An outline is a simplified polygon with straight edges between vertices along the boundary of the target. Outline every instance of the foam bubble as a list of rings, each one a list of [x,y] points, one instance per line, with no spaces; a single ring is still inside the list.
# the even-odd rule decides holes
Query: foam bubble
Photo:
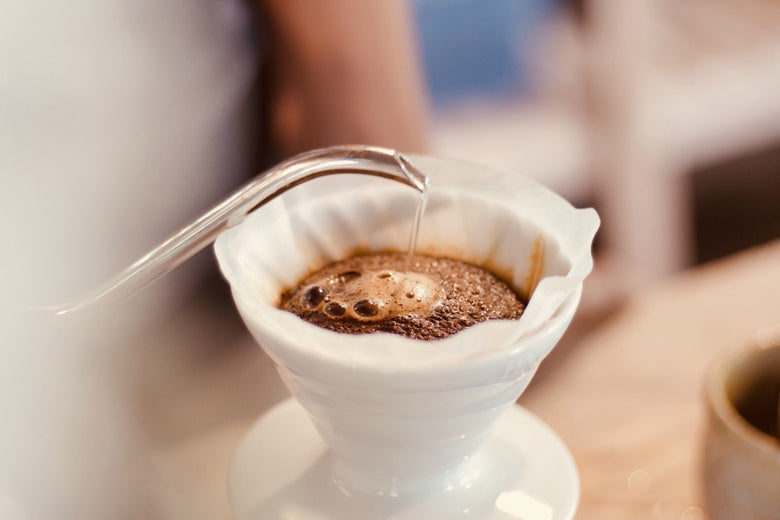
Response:
[[[374,302],[370,300],[365,299],[359,301],[353,305],[353,309],[355,313],[362,317],[369,317],[374,316],[378,314],[379,309],[378,305]]]
[[[335,301],[331,301],[324,306],[324,312],[328,315],[332,317],[340,317],[345,315],[346,311],[346,307],[342,303]]]
[[[314,309],[318,307],[320,303],[324,301],[328,295],[328,290],[323,287],[315,285],[309,288],[303,293],[302,298],[303,304],[310,309]]]

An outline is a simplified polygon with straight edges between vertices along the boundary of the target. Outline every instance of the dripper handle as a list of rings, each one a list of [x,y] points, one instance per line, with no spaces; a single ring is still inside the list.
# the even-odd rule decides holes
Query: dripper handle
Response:
[[[83,308],[110,297],[117,300],[123,300],[160,278],[203,249],[214,241],[220,233],[239,224],[253,211],[284,192],[307,181],[327,175],[347,173],[377,176],[400,182],[421,192],[425,191],[428,182],[427,177],[417,170],[403,154],[388,148],[359,145],[351,145],[319,149],[298,155],[263,172],[193,222],[183,228],[119,273],[91,292],[72,302],[44,308],[61,315]]]

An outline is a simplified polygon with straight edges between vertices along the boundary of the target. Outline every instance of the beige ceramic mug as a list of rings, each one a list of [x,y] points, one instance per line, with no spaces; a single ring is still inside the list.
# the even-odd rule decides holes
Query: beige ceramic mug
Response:
[[[708,376],[706,390],[708,414],[708,430],[706,436],[704,460],[704,479],[707,509],[712,520],[780,520],[780,425],[780,406],[778,394],[780,390],[780,338],[770,341],[760,341],[749,348],[728,354],[713,365]]]

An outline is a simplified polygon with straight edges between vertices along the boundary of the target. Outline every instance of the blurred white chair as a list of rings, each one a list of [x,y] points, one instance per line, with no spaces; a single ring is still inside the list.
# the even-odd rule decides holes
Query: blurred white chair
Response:
[[[780,4],[766,0],[624,0],[591,0],[588,4],[588,68],[592,87],[595,131],[595,191],[605,225],[603,231],[605,249],[624,287],[640,285],[687,265],[692,257],[690,197],[686,175],[695,164],[711,162],[780,141]]]

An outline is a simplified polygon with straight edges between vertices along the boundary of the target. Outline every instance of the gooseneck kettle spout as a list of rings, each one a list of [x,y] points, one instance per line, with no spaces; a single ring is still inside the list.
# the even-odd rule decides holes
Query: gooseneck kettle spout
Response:
[[[112,278],[91,292],[72,302],[45,308],[60,315],[80,309],[108,298],[123,300],[155,281],[212,243],[220,233],[239,224],[253,211],[291,188],[313,179],[327,175],[348,173],[378,176],[403,183],[423,193],[427,186],[427,178],[415,168],[404,155],[392,149],[359,145],[326,148],[303,153],[281,163],[260,174],[193,222],[176,233]]]

